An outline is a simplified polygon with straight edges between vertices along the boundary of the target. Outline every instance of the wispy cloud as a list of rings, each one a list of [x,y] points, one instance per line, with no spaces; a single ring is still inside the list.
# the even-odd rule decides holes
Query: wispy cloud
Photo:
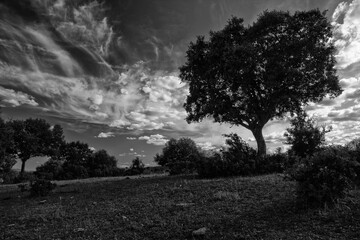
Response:
[[[12,89],[8,89],[0,86],[0,106],[7,106],[16,107],[24,104],[32,106],[38,106],[38,104],[34,99],[34,97],[20,91],[16,91]]]

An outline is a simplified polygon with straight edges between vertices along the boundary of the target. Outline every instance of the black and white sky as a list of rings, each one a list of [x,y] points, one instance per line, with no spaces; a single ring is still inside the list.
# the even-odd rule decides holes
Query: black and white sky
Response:
[[[119,160],[119,166],[128,164],[137,155],[147,164],[152,164],[155,153],[159,152],[169,138],[191,137],[203,149],[212,149],[224,144],[223,134],[234,132],[256,147],[252,133],[241,127],[213,123],[211,119],[195,124],[189,124],[185,121],[186,113],[182,106],[188,92],[188,86],[180,81],[178,68],[184,63],[187,46],[199,35],[207,36],[210,30],[221,30],[232,15],[243,18],[246,24],[251,24],[262,11],[275,9],[291,11],[315,9],[327,10],[327,16],[334,26],[334,40],[338,51],[336,57],[338,74],[344,93],[336,99],[328,99],[308,106],[309,113],[317,116],[321,124],[332,125],[333,131],[326,136],[329,143],[343,144],[360,135],[360,81],[360,0],[143,0],[109,0],[97,1],[75,0],[1,0],[0,5],[0,103],[3,119],[43,118],[52,124],[59,124],[63,127],[67,141],[81,140],[96,149],[105,149]],[[265,126],[264,133],[270,151],[279,146],[283,146],[283,133],[289,122],[285,119],[270,122]],[[36,160],[26,166],[30,169],[40,163]]]

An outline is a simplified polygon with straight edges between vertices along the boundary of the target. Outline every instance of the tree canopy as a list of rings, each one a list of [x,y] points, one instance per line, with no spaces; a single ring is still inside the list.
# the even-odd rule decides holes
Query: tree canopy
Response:
[[[21,173],[23,173],[25,169],[25,162],[29,159],[33,157],[42,156],[51,156],[57,152],[59,147],[63,144],[64,139],[61,127],[58,124],[53,127],[43,119],[30,119],[23,120],[13,120],[7,123],[12,128],[13,134],[14,145],[15,153],[22,162]]]
[[[342,92],[335,69],[335,49],[331,41],[332,35],[332,26],[323,13],[318,10],[295,12],[292,16],[289,12],[277,11],[264,11],[252,25],[244,26],[243,19],[235,17],[231,18],[223,29],[219,31],[211,31],[209,41],[200,35],[195,42],[191,42],[186,55],[187,61],[180,69],[180,78],[185,82],[189,83],[189,94],[184,106],[188,114],[187,122],[199,121],[207,117],[212,117],[215,122],[225,122],[244,127],[252,131],[258,146],[258,155],[265,155],[266,147],[262,132],[264,125],[270,120],[283,117],[287,113],[295,113],[310,101],[315,102],[321,101],[325,96],[336,97]]]
[[[170,170],[170,174],[177,174],[194,171],[195,167],[195,162],[200,158],[200,153],[195,143],[191,138],[184,138],[176,139],[172,138],[167,142],[162,150],[162,154],[156,154],[154,161],[160,165],[169,167]]]
[[[296,155],[301,157],[305,157],[309,155],[312,155],[321,148],[325,141],[325,134],[331,131],[331,127],[326,128],[325,126],[317,126],[314,118],[309,117],[306,112],[299,112],[296,117],[292,119],[290,123],[292,127],[287,128],[287,132],[283,135],[286,137],[286,144],[291,144],[291,151]]]

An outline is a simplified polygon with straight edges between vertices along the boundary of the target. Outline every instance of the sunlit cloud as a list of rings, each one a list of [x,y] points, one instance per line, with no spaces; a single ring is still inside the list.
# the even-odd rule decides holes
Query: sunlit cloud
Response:
[[[161,145],[165,145],[167,143],[168,139],[165,138],[165,136],[158,134],[154,135],[146,136],[141,136],[137,139],[141,140],[145,140],[147,144],[151,144],[161,146]]]
[[[99,138],[104,138],[115,137],[115,133],[113,132],[108,132],[104,133],[106,132],[102,132],[96,137]]]
[[[17,91],[10,89],[5,88],[0,86],[0,106],[6,107],[5,106],[17,107],[24,104],[32,106],[38,106],[38,104],[34,99],[34,97],[20,91]]]

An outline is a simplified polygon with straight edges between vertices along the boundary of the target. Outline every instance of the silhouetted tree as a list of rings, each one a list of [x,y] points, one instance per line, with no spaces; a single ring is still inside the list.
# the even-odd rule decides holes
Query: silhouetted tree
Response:
[[[89,147],[88,144],[77,141],[75,142],[66,143],[61,149],[61,158],[64,162],[62,166],[64,176],[61,176],[65,179],[84,178],[89,177],[89,174],[87,166],[89,160],[92,156],[93,152]]]
[[[144,172],[145,166],[142,161],[141,161],[139,157],[136,157],[136,158],[132,160],[132,163],[130,167],[130,170],[132,174],[140,174]]]
[[[88,169],[90,176],[96,177],[105,176],[111,176],[113,171],[117,166],[117,161],[115,157],[108,154],[106,150],[99,150],[92,154],[88,159],[86,166]]]
[[[173,138],[167,142],[162,150],[162,154],[156,154],[154,161],[160,165],[169,167],[170,171],[170,174],[177,174],[189,172],[193,171],[195,169],[196,163],[199,159],[200,153],[195,143],[192,139],[188,138],[181,138],[177,140]]]
[[[287,128],[287,132],[283,135],[287,138],[286,144],[292,145],[290,150],[296,155],[301,157],[305,157],[308,155],[313,155],[317,151],[318,151],[325,141],[325,134],[330,131],[331,131],[331,127],[327,128],[324,126],[317,126],[315,119],[308,116],[306,112],[299,112],[296,117],[291,120],[291,127]]]
[[[59,148],[63,140],[63,136],[59,132],[59,126],[52,129],[56,129],[56,133],[53,133],[51,126],[43,119],[30,119],[23,120],[13,120],[7,123],[10,125],[14,133],[14,144],[15,152],[18,158],[22,161],[21,170],[22,175],[25,169],[25,164],[27,160],[33,157],[40,156],[50,156],[54,153],[55,149]]]
[[[310,101],[317,102],[323,99],[327,95],[333,97],[337,96],[342,92],[335,69],[335,49],[331,41],[332,35],[332,26],[323,13],[318,10],[297,12],[292,15],[288,12],[276,11],[264,11],[253,24],[246,27],[243,23],[243,19],[235,17],[231,18],[223,30],[210,32],[210,39],[206,40],[200,35],[195,43],[191,42],[187,54],[187,62],[180,69],[180,76],[183,81],[189,83],[189,95],[184,106],[188,114],[187,122],[200,121],[206,117],[212,117],[215,122],[224,122],[245,127],[252,132],[257,142],[259,156],[266,154],[266,146],[262,132],[264,125],[270,120],[283,117],[287,112],[294,113]]]

